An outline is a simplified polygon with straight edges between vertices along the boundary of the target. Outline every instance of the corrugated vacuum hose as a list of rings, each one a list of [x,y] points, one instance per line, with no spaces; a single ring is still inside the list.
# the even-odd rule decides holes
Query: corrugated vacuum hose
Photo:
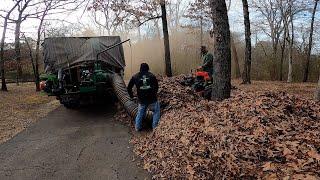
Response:
[[[138,110],[138,105],[136,102],[132,101],[127,90],[127,88],[123,79],[121,76],[115,73],[116,74],[111,74],[110,77],[114,91],[121,104],[122,104],[127,112],[133,119],[136,117]],[[152,112],[148,110],[145,117],[145,122],[149,125],[152,119]]]

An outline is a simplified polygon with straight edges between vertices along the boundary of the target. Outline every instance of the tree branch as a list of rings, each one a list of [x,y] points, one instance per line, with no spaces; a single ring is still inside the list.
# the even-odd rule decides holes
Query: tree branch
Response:
[[[142,25],[151,20],[158,19],[162,17],[163,16],[157,16],[155,17],[151,17],[144,21],[139,24],[138,27],[142,26]]]

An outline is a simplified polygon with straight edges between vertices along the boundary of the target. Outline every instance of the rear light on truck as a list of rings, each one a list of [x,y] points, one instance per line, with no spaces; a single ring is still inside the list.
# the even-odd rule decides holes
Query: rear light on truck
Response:
[[[44,90],[44,89],[46,86],[46,81],[41,81],[40,84],[40,90]]]

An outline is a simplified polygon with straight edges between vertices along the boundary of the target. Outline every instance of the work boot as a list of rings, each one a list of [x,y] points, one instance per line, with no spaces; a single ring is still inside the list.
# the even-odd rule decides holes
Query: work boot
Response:
[[[135,131],[138,132],[142,131],[140,130],[142,129],[140,129],[136,127],[135,126]]]

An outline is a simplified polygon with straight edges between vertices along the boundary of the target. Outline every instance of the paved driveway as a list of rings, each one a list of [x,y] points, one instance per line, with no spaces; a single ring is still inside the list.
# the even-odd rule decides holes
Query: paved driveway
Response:
[[[0,179],[69,179],[86,179],[150,179],[150,176],[142,168],[137,166],[138,161],[133,161],[134,157],[131,147],[129,143],[130,138],[129,129],[113,120],[113,115],[116,110],[109,107],[91,108],[84,108],[80,110],[70,110],[60,107],[52,112],[46,117],[5,143],[0,145]]]

